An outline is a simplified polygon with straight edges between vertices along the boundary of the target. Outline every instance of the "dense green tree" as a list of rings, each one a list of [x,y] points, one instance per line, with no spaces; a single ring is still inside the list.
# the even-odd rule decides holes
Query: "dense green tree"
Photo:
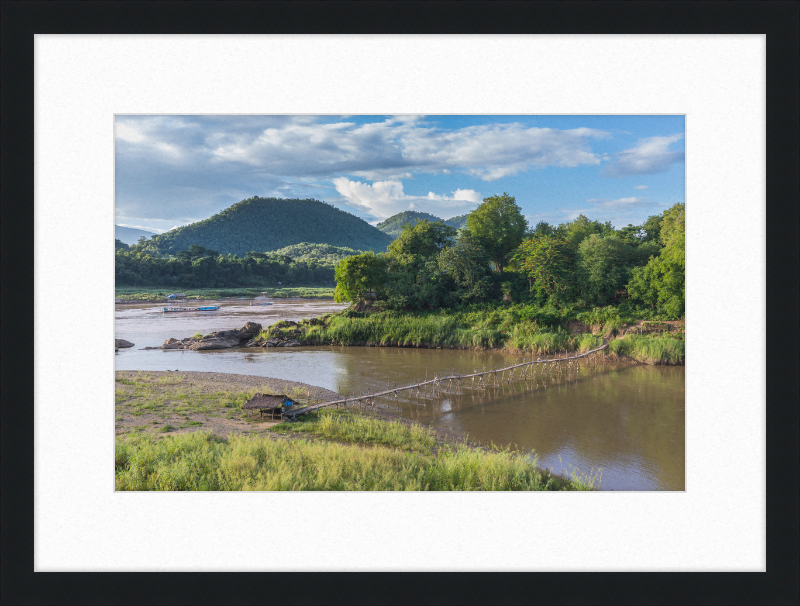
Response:
[[[467,217],[467,225],[469,230],[485,250],[496,267],[498,272],[502,273],[507,258],[521,243],[527,229],[527,222],[513,196],[503,193],[502,195],[484,198],[482,204]]]
[[[335,269],[336,288],[334,295],[336,302],[348,301],[355,302],[365,299],[372,292],[377,293],[385,284],[387,277],[387,264],[384,255],[376,255],[373,251],[359,255],[351,256],[339,262]]]
[[[534,229],[526,234],[526,237],[548,236],[555,234],[555,228],[548,223],[544,221],[539,221],[536,225]]]
[[[602,236],[596,234],[592,234],[582,241],[578,248],[578,253],[576,273],[576,281],[583,297],[591,305],[604,304],[614,297],[616,291],[622,288],[630,276],[631,246],[614,234]]]
[[[404,224],[402,232],[387,248],[387,254],[392,264],[398,264],[402,266],[414,265],[418,260],[436,256],[441,250],[454,244],[457,230],[444,224],[441,220],[433,223],[423,220],[418,222]]]
[[[120,250],[120,249],[124,250],[128,250],[130,248],[128,244],[125,243],[118,239],[115,239],[115,250]]]
[[[514,254],[514,259],[520,271],[527,277],[531,290],[536,289],[550,295],[563,292],[569,287],[573,276],[575,265],[575,246],[568,240],[558,235],[541,235],[523,241]]]
[[[617,236],[627,244],[634,246],[639,245],[643,240],[646,234],[646,233],[641,226],[635,226],[629,223],[627,226],[622,228],[617,231]]]
[[[487,299],[493,287],[493,282],[490,267],[490,260],[487,253],[470,232],[465,231],[454,246],[442,250],[438,257],[438,265],[440,270],[452,278],[456,289],[455,296],[463,302],[480,302]]]
[[[633,270],[628,290],[632,298],[639,300],[653,308],[676,318],[683,317],[685,310],[685,203],[675,205],[663,213],[659,237],[664,247],[658,256],[652,258],[646,266]]]
[[[660,242],[660,238],[661,226],[663,218],[662,215],[655,215],[648,218],[642,226],[642,230],[646,233],[642,239],[642,242]]]
[[[386,289],[389,306],[396,309],[438,308],[451,298],[452,281],[443,275],[438,265],[437,258],[440,252],[454,245],[457,230],[439,221],[432,223],[426,220],[413,224],[407,222],[398,238],[388,246],[386,256],[389,263],[389,274]]]
[[[588,219],[585,215],[580,214],[576,219],[570,222],[560,224],[556,230],[557,234],[572,242],[575,246],[579,246],[584,239],[594,234],[601,235],[605,235],[614,233],[614,229],[610,222],[602,223]]]

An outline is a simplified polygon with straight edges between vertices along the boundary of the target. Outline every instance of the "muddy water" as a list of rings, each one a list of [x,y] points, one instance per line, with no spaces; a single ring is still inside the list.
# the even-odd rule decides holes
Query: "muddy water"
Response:
[[[378,405],[404,416],[469,437],[474,441],[512,446],[524,451],[535,451],[539,465],[568,473],[576,469],[587,474],[602,468],[602,488],[616,490],[684,490],[684,368],[623,365],[584,367],[579,372],[480,389],[462,389],[463,393],[434,398],[408,393],[379,401]],[[140,351],[139,347],[159,345],[169,338],[241,327],[248,320],[267,325],[282,319],[298,319],[320,315],[343,307],[330,301],[277,301],[271,306],[250,306],[246,303],[224,303],[220,312],[166,315],[159,313],[161,307],[152,305],[116,306],[116,336],[136,343],[134,348],[116,354],[116,369],[211,371],[274,377],[309,383],[348,394],[409,383],[438,373],[454,370],[464,372],[516,360],[517,356],[496,353],[400,348],[338,347],[249,348],[215,351]]]

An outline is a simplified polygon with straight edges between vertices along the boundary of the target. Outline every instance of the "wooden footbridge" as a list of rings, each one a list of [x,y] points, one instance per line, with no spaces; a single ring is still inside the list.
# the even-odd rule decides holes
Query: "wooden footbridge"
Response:
[[[381,391],[373,392],[369,391],[362,394],[300,407],[284,408],[280,416],[293,420],[298,416],[330,406],[343,406],[363,404],[374,406],[375,398],[393,395],[397,397],[399,392],[416,390],[418,394],[424,390],[428,390],[434,395],[452,393],[453,387],[460,388],[464,387],[481,389],[488,385],[498,385],[502,382],[509,382],[531,378],[553,372],[557,373],[574,370],[580,373],[580,361],[586,359],[587,363],[596,362],[594,354],[607,348],[608,343],[596,348],[579,354],[531,359],[526,359],[519,363],[489,369],[483,368],[467,374],[436,374],[433,378],[399,387],[393,386]]]

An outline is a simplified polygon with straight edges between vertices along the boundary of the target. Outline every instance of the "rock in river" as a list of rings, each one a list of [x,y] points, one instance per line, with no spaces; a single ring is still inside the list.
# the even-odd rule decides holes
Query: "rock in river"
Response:
[[[199,339],[191,338],[187,338],[180,340],[173,338],[168,339],[160,348],[166,350],[172,349],[185,350],[200,350],[223,349],[238,346],[246,342],[251,340],[261,332],[261,325],[253,322],[248,322],[240,329],[236,329],[212,333]]]
[[[133,347],[135,343],[132,343],[126,340],[122,339],[115,339],[115,348],[124,348]]]

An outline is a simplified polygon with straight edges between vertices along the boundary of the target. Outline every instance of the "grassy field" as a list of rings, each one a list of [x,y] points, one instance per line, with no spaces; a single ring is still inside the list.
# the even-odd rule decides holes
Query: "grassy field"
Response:
[[[599,485],[599,478],[574,475],[568,479],[536,468],[535,459],[522,453],[477,448],[454,436],[447,438],[425,426],[402,420],[387,420],[356,411],[325,410],[304,416],[297,422],[273,422],[242,411],[242,405],[257,389],[246,386],[222,390],[188,382],[181,374],[126,373],[117,373],[116,409],[115,480],[116,490],[593,490]]]
[[[272,298],[290,298],[294,297],[309,298],[333,298],[334,287],[305,286],[273,288],[275,287],[253,288],[246,287],[236,288],[195,288],[183,289],[175,287],[115,287],[115,297],[125,301],[163,301],[168,294],[175,292],[182,292],[188,297],[200,297],[200,299],[217,299],[246,297],[250,298],[261,296],[261,292],[268,292]]]
[[[486,450],[438,443],[432,432],[421,426],[411,426],[360,416],[358,412],[344,415],[326,414],[285,429],[286,434],[310,434],[316,439],[271,439],[261,436],[231,436],[225,440],[202,431],[162,438],[143,434],[117,439],[115,450],[115,486],[117,490],[504,490],[595,490],[600,478],[574,475],[569,479],[535,467],[535,461],[520,453]],[[282,433],[278,425],[272,431]]]

